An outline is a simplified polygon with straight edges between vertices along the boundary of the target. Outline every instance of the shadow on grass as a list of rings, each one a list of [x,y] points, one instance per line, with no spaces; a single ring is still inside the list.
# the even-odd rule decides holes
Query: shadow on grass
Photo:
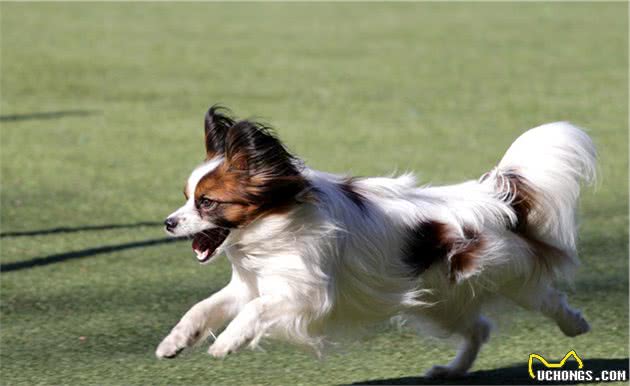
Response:
[[[626,377],[628,376],[628,358],[610,359],[603,359],[597,358],[584,360],[584,366],[582,370],[592,371],[592,380],[552,382],[544,382],[535,380],[529,377],[527,365],[523,364],[489,370],[482,370],[469,373],[466,377],[446,380],[439,380],[422,377],[408,377],[384,379],[369,380],[353,383],[353,385],[420,385],[453,384],[488,385],[515,384],[569,384],[602,383],[603,381],[596,379],[603,370],[618,370],[625,371]],[[575,363],[567,363],[564,369],[576,369]],[[544,369],[540,364],[534,366],[534,371]]]
[[[164,237],[166,238],[153,239],[135,242],[98,247],[50,255],[41,257],[37,257],[29,260],[2,264],[0,264],[0,272],[4,273],[12,271],[16,271],[30,268],[38,266],[44,266],[69,260],[83,258],[95,255],[120,251],[129,249],[140,248],[157,245],[171,243],[183,240],[178,238]]]
[[[56,119],[71,116],[86,116],[93,115],[102,114],[102,111],[94,110],[65,110],[61,111],[39,112],[24,114],[0,115],[0,122],[11,121],[37,120]]]
[[[29,231],[5,232],[0,233],[0,238],[11,237],[18,237],[42,235],[61,233],[69,233],[85,231],[106,230],[128,228],[158,226],[162,226],[162,222],[136,222],[138,223],[124,224],[91,225],[76,227],[61,227]]]

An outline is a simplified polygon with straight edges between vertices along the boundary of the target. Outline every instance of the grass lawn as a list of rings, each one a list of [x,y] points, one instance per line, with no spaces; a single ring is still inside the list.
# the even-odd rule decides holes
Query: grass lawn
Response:
[[[572,303],[585,311],[593,332],[574,339],[564,337],[549,320],[511,307],[492,311],[499,320],[496,332],[477,360],[471,381],[506,384],[527,382],[526,361],[532,351],[555,360],[574,348],[590,366],[611,366],[628,357],[628,37],[628,6],[624,3],[400,3],[396,4],[170,3],[4,3],[0,4],[1,41],[1,256],[0,383],[8,385],[61,384],[129,385],[134,384],[342,384],[373,381],[413,383],[432,365],[446,363],[454,354],[453,343],[417,337],[409,331],[386,328],[378,334],[345,344],[322,361],[284,344],[266,343],[265,352],[245,350],[220,362],[206,355],[207,344],[168,362],[154,358],[155,346],[190,306],[224,285],[230,276],[226,259],[208,267],[196,264],[188,242],[165,243],[160,221],[183,202],[181,188],[191,168],[203,158],[201,117],[209,105],[221,101],[242,116],[256,116],[273,124],[288,146],[315,168],[366,176],[413,169],[423,182],[446,183],[477,177],[491,168],[521,131],[547,121],[569,120],[589,129],[601,153],[601,179],[597,189],[585,192],[581,206],[582,222],[580,248],[583,265],[573,286],[567,286]]]

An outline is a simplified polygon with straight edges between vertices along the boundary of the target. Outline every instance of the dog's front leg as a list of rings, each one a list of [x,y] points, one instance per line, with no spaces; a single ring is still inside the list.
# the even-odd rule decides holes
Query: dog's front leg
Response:
[[[194,305],[182,318],[179,322],[172,330],[168,336],[163,339],[156,351],[157,358],[171,358],[176,356],[181,350],[194,344],[205,337],[213,331],[219,330],[222,326],[236,315],[242,304],[248,300],[244,295],[244,291],[237,285],[233,282],[210,297]]]
[[[271,327],[275,325],[285,317],[290,315],[290,302],[285,298],[278,296],[265,295],[257,298],[246,304],[209,349],[209,354],[217,358],[221,358],[232,352],[234,352],[251,340],[259,338]]]

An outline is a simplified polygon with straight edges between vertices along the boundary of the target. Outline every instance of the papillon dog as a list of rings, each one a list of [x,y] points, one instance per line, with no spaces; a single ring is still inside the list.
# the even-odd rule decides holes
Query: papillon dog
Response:
[[[165,219],[166,232],[175,237],[189,236],[198,262],[208,264],[224,252],[232,267],[231,281],[224,288],[193,306],[157,347],[156,357],[169,358],[211,335],[215,338],[208,353],[220,359],[246,345],[255,347],[263,337],[278,338],[313,348],[317,354],[331,342],[364,326],[396,318],[461,337],[462,343],[455,358],[448,365],[431,367],[427,375],[438,379],[464,375],[471,367],[483,343],[489,339],[491,324],[481,313],[485,304],[504,297],[527,309],[537,311],[554,321],[565,335],[573,337],[589,331],[589,324],[553,285],[558,279],[570,277],[578,263],[576,209],[581,183],[595,180],[596,150],[587,133],[567,122],[548,123],[525,132],[514,142],[496,166],[476,180],[448,186],[418,186],[412,175],[366,178],[331,174],[310,169],[289,152],[265,124],[233,118],[227,109],[212,106],[205,116],[205,161],[193,170],[184,185],[185,204]]]

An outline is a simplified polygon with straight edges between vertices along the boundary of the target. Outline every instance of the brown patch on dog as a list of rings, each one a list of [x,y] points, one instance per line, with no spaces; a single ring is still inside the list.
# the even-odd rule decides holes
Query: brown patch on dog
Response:
[[[343,194],[359,208],[363,213],[366,209],[366,199],[362,193],[358,190],[355,183],[356,179],[354,178],[348,178],[338,184],[338,185]]]
[[[507,195],[505,199],[510,205],[516,214],[517,222],[511,230],[518,232],[525,232],[528,224],[527,221],[528,216],[535,206],[537,192],[530,182],[515,169],[512,169],[501,173],[502,179],[499,179],[497,188],[499,192],[506,192]]]
[[[250,223],[261,216],[285,213],[291,210],[298,201],[298,194],[308,188],[308,182],[300,175],[274,178],[263,175],[255,175],[251,176],[245,170],[233,167],[226,161],[203,177],[196,186],[194,194],[197,203],[203,196],[215,202],[214,206],[206,213],[201,214],[209,217],[217,225],[229,228],[241,227]]]
[[[478,258],[484,247],[483,239],[479,233],[471,228],[464,227],[461,234],[452,226],[441,222],[433,221],[420,223],[410,231],[410,235],[403,253],[403,261],[413,269],[413,275],[420,275],[436,262],[443,261],[447,264],[449,278],[456,282],[471,275],[476,270]]]
[[[194,196],[197,204],[203,196],[215,202],[211,208],[205,210],[198,205],[198,207],[203,217],[210,217],[213,222],[220,226],[224,226],[230,228],[236,227],[245,223],[247,218],[250,217],[255,208],[248,196],[245,189],[247,185],[247,176],[242,172],[232,169],[225,161],[223,163],[200,179],[195,189]]]
[[[419,275],[425,271],[436,262],[446,259],[450,248],[450,239],[448,226],[444,223],[433,221],[420,223],[410,230],[406,245],[403,252],[403,261],[412,268],[414,275]]]
[[[453,281],[457,282],[464,278],[468,277],[475,272],[478,264],[478,260],[484,248],[484,241],[479,232],[465,226],[463,228],[464,237],[459,237],[453,240],[453,247],[451,251],[451,255],[448,260],[449,264],[449,278]]]
[[[243,197],[243,189],[247,176],[243,173],[231,168],[226,162],[223,162],[200,179],[195,188],[194,195],[196,201],[204,195],[211,200],[221,202],[239,202],[248,203]]]

